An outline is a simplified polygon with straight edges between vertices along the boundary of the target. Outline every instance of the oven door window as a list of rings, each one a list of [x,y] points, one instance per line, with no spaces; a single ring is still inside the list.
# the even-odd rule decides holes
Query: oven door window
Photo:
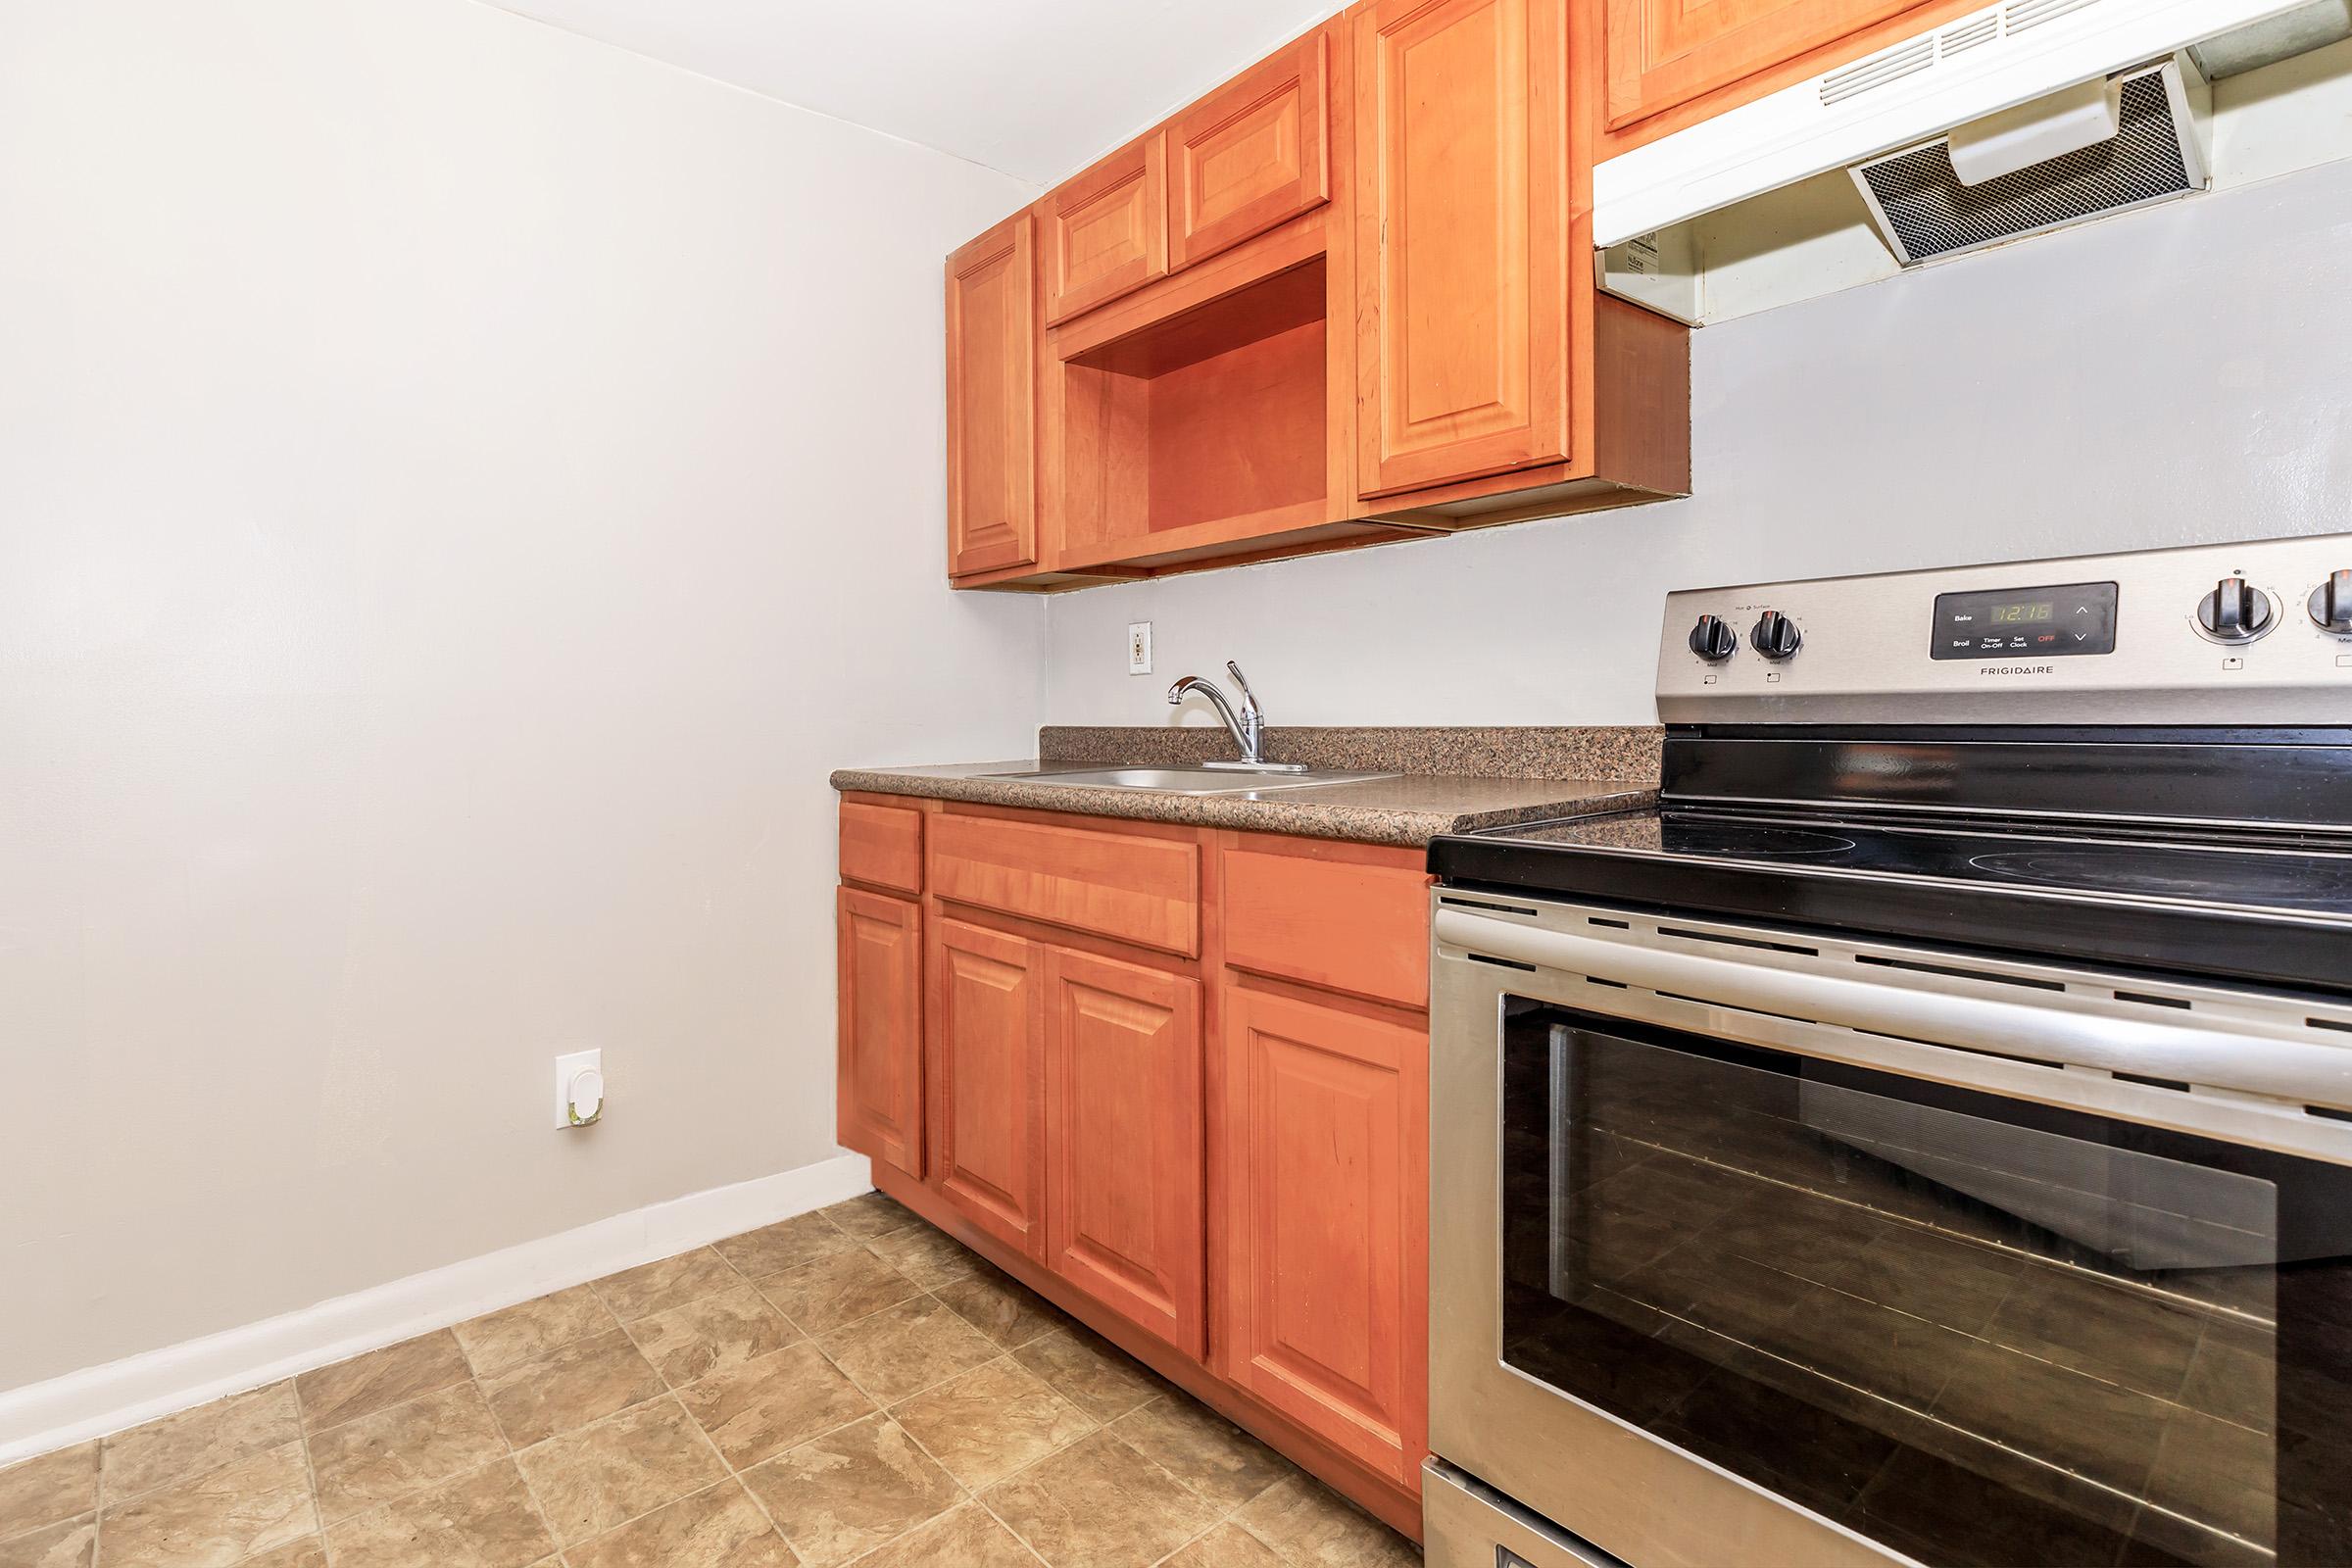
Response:
[[[1503,1358],[1521,1371],[1870,1538],[1932,1564],[2339,1564],[2352,1562],[2352,1171],[2337,1166],[1512,999],[1503,1025]]]

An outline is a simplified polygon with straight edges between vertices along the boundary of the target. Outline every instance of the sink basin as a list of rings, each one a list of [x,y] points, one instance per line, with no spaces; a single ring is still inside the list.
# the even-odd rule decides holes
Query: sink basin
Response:
[[[1398,776],[1388,772],[1313,771],[1287,773],[1256,773],[1200,768],[1132,766],[1048,772],[1016,772],[986,776],[1036,784],[1148,790],[1198,796],[1248,795],[1271,791],[1373,780]]]

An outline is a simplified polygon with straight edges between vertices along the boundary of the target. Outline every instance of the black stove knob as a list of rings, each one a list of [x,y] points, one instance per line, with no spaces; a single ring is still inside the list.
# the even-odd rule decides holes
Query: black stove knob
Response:
[[[2352,570],[2338,570],[2312,592],[2308,604],[2310,616],[2322,629],[2340,634],[2352,634]]]
[[[2210,637],[2223,642],[2249,642],[2271,630],[2272,609],[2268,596],[2239,576],[2222,578],[2213,592],[2201,601],[2198,608],[2199,622]]]
[[[1800,649],[1803,635],[1793,622],[1777,611],[1765,611],[1750,633],[1750,642],[1757,652],[1768,660],[1781,661],[1790,658]]]
[[[1689,645],[1692,653],[1707,662],[1720,662],[1731,658],[1737,651],[1739,637],[1732,625],[1715,614],[1701,614],[1690,635]],[[2347,609],[2352,612],[2352,589],[2347,590]]]

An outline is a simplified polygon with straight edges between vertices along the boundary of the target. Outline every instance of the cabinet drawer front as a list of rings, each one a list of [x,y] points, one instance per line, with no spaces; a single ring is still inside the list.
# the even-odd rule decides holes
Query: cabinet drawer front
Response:
[[[1420,1461],[1426,1425],[1427,1035],[1333,1008],[1254,992],[1229,981],[1221,988],[1229,1310],[1226,1375],[1288,1416],[1394,1481],[1406,1485]]]
[[[922,813],[915,809],[844,802],[840,808],[840,873],[844,879],[918,895],[922,886]]]
[[[1231,966],[1414,1007],[1428,1006],[1428,877],[1420,869],[1335,858],[1315,858],[1240,848],[1225,850],[1221,858],[1226,961]]]
[[[1037,460],[1035,433],[1038,338],[1032,216],[1025,211],[959,249],[949,258],[946,300],[949,569],[954,575],[1026,564],[1036,560]]]
[[[837,1137],[843,1146],[888,1163],[918,1179],[922,1173],[921,924],[919,906],[910,902],[844,887],[837,892],[838,980]]]
[[[1329,200],[1327,38],[1321,32],[1250,71],[1222,91],[1172,122],[1168,129],[1170,267],[1179,269],[1277,225]]]
[[[1163,138],[1156,131],[1096,165],[1045,199],[1049,227],[1047,250],[1047,321],[1054,324],[1122,295],[1168,272]]]
[[[1059,949],[1051,949],[1048,1022],[1049,1266],[1124,1317],[1198,1358],[1204,1349],[1203,1131],[1200,984],[1196,980]]]
[[[942,813],[930,825],[928,862],[931,891],[939,898],[1080,930],[1185,956],[1199,952],[1199,847],[1190,842],[1045,824]]]

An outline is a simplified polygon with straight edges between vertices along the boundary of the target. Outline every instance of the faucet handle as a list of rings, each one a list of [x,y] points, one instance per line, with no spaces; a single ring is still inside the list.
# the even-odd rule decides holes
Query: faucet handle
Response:
[[[1243,696],[1245,710],[1253,712],[1262,711],[1258,708],[1251,690],[1246,677],[1237,662],[1229,660],[1226,663],[1226,668]]]

